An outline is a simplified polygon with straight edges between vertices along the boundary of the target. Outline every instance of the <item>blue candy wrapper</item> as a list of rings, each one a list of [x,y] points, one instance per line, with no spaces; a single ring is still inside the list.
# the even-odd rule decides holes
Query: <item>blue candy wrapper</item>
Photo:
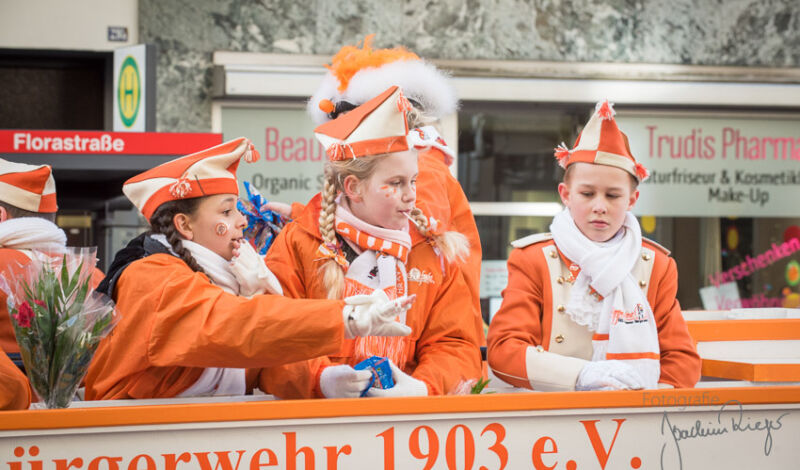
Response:
[[[360,396],[365,396],[369,388],[373,387],[383,389],[388,389],[394,387],[394,383],[392,377],[392,372],[388,358],[376,356],[373,356],[353,366],[354,370],[370,370],[372,374],[369,384],[362,392]]]
[[[270,210],[261,210],[264,204],[268,202],[248,181],[243,182],[247,195],[246,199],[240,198],[237,202],[237,208],[247,218],[247,226],[244,230],[244,238],[249,241],[260,255],[265,255],[277,235],[281,230],[287,221],[278,214]]]

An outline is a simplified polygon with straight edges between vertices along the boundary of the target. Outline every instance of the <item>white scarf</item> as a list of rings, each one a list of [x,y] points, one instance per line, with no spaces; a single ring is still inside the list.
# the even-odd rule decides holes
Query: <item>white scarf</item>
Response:
[[[10,219],[0,223],[0,248],[4,248],[20,250],[31,250],[35,249],[44,251],[63,250],[66,244],[66,234],[52,222],[38,217],[23,217]]]
[[[188,251],[214,284],[230,294],[248,296],[268,292],[280,295],[282,291],[279,283],[249,243],[243,243],[239,250],[240,256],[231,262],[200,244],[187,240],[181,240],[182,246]],[[199,379],[191,386],[177,396],[181,397],[219,395],[245,395],[245,369],[231,368],[205,368]],[[150,236],[164,245],[174,254],[173,249],[163,234],[154,234]],[[256,269],[236,269],[240,261]],[[253,255],[257,258],[257,263],[252,263]]]
[[[639,372],[645,383],[645,388],[656,388],[660,375],[660,353],[657,330],[653,313],[644,290],[639,287],[632,273],[641,251],[642,244],[641,229],[635,217],[629,211],[620,232],[607,242],[597,243],[590,240],[580,231],[566,208],[554,217],[550,229],[556,245],[561,252],[580,267],[580,271],[572,287],[566,309],[571,319],[595,332],[593,339],[593,361],[608,360],[625,360]],[[600,301],[592,291],[590,287],[604,298]]]

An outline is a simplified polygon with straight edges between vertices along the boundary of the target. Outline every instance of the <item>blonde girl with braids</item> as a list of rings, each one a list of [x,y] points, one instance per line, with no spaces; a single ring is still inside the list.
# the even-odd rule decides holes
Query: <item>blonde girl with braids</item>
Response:
[[[395,321],[409,306],[406,297],[391,301],[374,297],[337,300],[298,300],[282,297],[280,284],[242,234],[246,221],[236,207],[238,188],[235,173],[241,158],[254,162],[258,156],[249,140],[242,138],[172,161],[127,180],[122,190],[150,222],[152,229],[134,240],[117,254],[107,276],[98,288],[114,298],[123,317],[113,335],[103,339],[93,359],[86,378],[86,399],[154,398],[179,396],[244,395],[253,384],[256,373],[262,368],[332,353],[340,349],[345,339],[365,335],[408,335],[411,329]],[[245,368],[253,369],[249,380]]]
[[[418,152],[434,143],[426,133],[417,128],[409,129],[407,113],[412,108],[397,87],[392,87],[367,103],[316,129],[317,137],[326,149],[330,161],[326,162],[323,191],[311,200],[300,215],[282,231],[267,256],[267,265],[279,279],[288,297],[339,299],[349,295],[383,296],[391,299],[405,295],[416,297],[414,306],[397,319],[412,329],[411,335],[403,338],[362,337],[345,343],[338,352],[316,359],[274,368],[262,376],[262,387],[283,398],[318,397],[358,397],[364,389],[359,372],[352,367],[372,355],[390,358],[395,387],[387,389],[369,388],[367,396],[402,396],[447,394],[463,381],[481,377],[480,332],[475,326],[476,313],[458,263],[469,250],[465,236],[455,232],[442,232],[437,221],[427,216],[424,207],[417,207],[416,184],[418,169]]]
[[[337,206],[336,200],[338,195],[344,193],[343,182],[347,176],[352,176],[361,181],[368,179],[374,172],[376,165],[381,162],[384,155],[371,156],[340,161],[329,161],[325,163],[323,190],[321,194],[321,209],[319,219],[320,233],[325,244],[329,246],[335,246],[339,244],[334,226],[335,214]],[[419,234],[429,240],[436,250],[440,251],[443,259],[450,263],[462,263],[469,252],[469,243],[465,236],[459,232],[451,231],[440,233],[432,233],[428,219],[419,208],[415,207],[409,211],[407,217],[414,225]],[[321,268],[324,283],[328,288],[328,299],[341,298],[344,286],[345,272],[341,265],[333,259],[328,259]]]

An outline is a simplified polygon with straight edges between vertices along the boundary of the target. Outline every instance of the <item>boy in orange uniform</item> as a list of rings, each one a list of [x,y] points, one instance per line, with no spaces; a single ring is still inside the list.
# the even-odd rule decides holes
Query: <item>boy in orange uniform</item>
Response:
[[[395,387],[387,389],[369,388],[368,396],[411,396],[447,394],[463,380],[472,380],[481,377],[480,344],[483,332],[475,326],[476,313],[461,272],[457,267],[457,259],[468,254],[467,237],[444,229],[416,207],[417,148],[426,148],[436,141],[432,136],[413,127],[413,108],[396,85],[355,109],[318,127],[315,131],[330,160],[326,164],[323,191],[312,199],[300,215],[283,229],[267,255],[267,265],[281,281],[287,296],[306,298],[341,298],[347,295],[416,295],[415,305],[399,319],[414,331],[406,338],[386,338],[365,337],[345,342],[337,351],[322,358],[275,368],[262,376],[262,386],[279,397],[358,397],[367,386],[370,373],[351,367],[374,355],[389,358]]]
[[[631,154],[627,138],[617,127],[612,106],[607,101],[599,104],[571,150],[562,145],[556,151],[556,157],[566,171],[558,192],[566,209],[554,218],[550,233],[534,235],[512,242],[515,249],[508,259],[509,281],[503,295],[503,301],[490,326],[488,340],[488,361],[495,374],[512,385],[540,390],[598,390],[693,387],[700,376],[700,361],[676,300],[678,268],[667,250],[653,242],[642,238],[638,221],[629,211],[638,199],[638,184],[647,177],[647,171]]]

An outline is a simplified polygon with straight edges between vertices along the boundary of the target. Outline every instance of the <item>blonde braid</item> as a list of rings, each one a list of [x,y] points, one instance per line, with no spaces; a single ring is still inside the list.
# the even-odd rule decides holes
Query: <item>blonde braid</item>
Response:
[[[439,235],[431,235],[429,229],[428,220],[419,208],[415,208],[409,213],[415,223],[417,228],[421,235],[432,240],[435,246],[439,248],[449,264],[455,261],[462,262],[469,256],[469,251],[470,243],[466,236],[459,232],[455,231],[446,231]]]
[[[334,251],[333,247],[337,245],[337,242],[334,223],[335,218],[336,204],[335,200],[337,195],[336,178],[334,171],[327,163],[325,169],[325,176],[321,201],[321,209],[319,219],[319,229],[324,243]],[[328,290],[328,299],[337,299],[341,298],[344,286],[344,272],[341,266],[333,259],[328,259],[321,267],[323,284]]]
[[[428,227],[428,220],[425,216],[420,209],[415,207],[410,213],[410,215],[414,222],[418,230],[423,237],[428,238],[430,237]]]

